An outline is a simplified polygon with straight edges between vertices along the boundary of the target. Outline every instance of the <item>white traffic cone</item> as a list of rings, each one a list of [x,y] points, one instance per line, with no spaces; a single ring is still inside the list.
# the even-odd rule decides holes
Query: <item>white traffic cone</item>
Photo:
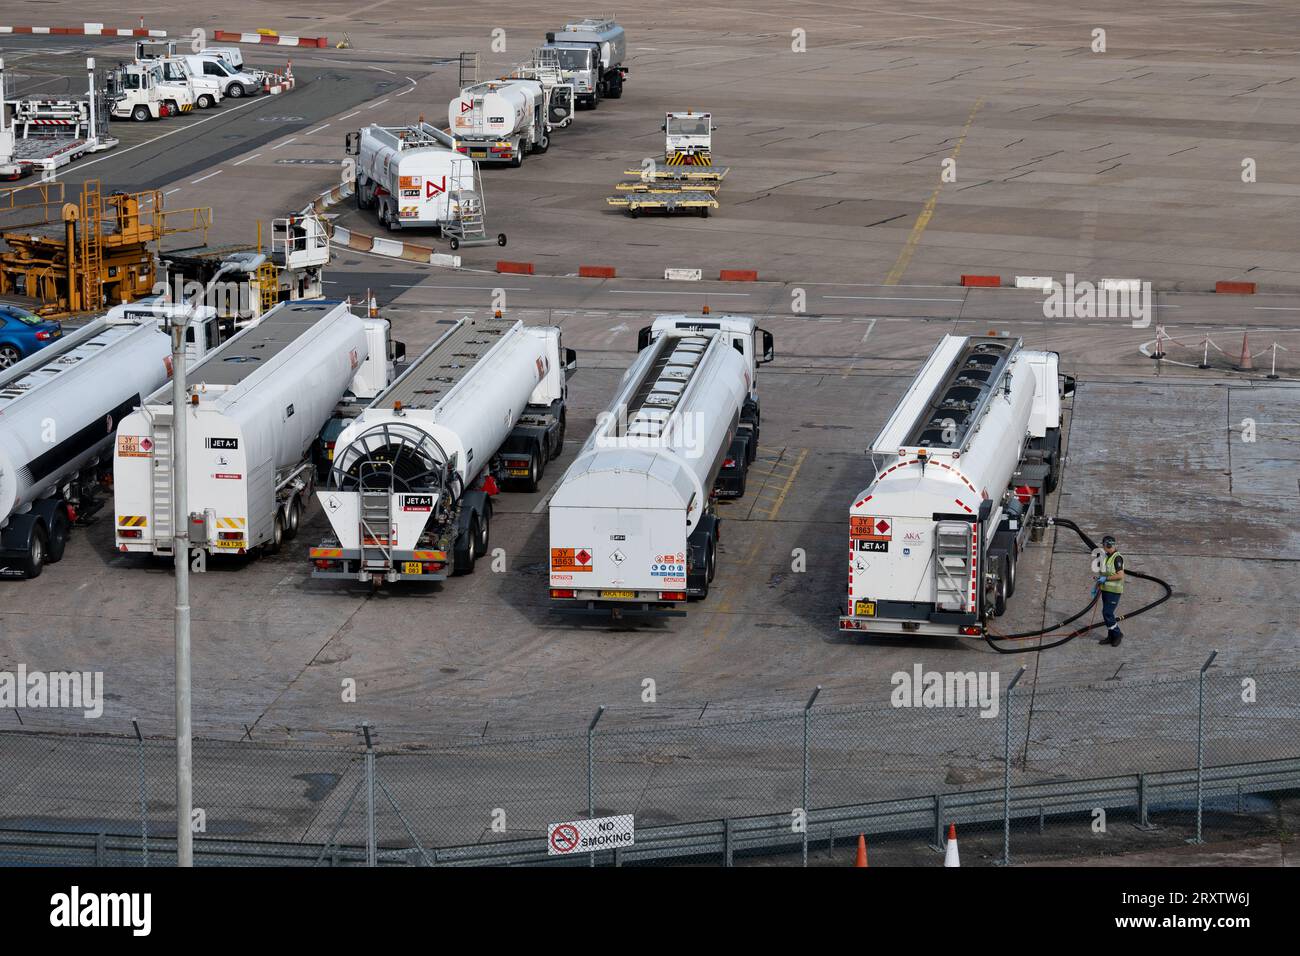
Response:
[[[945,845],[945,852],[944,867],[960,867],[960,863],[955,823],[951,823],[949,829],[948,838]]]

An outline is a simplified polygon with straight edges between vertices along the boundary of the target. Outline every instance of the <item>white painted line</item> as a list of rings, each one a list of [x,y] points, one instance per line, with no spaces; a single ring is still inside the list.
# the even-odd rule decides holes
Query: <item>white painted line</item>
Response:
[[[331,123],[325,123],[323,125],[304,134],[305,135],[309,136],[321,131],[331,126]]]
[[[348,119],[359,114],[360,110],[358,110],[344,116],[339,119],[343,120]]]
[[[123,149],[114,149],[104,156],[87,162],[78,163],[75,167],[76,170],[84,169],[99,163],[122,155],[131,151],[184,131],[193,129],[200,125],[230,114],[228,113],[249,107],[265,101],[260,99],[250,99],[246,103],[231,107],[222,107],[221,112],[177,128],[145,141]]]
[[[1257,306],[1253,308],[1257,310],[1276,311],[1300,311],[1300,307],[1265,307]]]
[[[248,162],[259,157],[262,153],[258,153],[247,157],[231,165],[238,166]]]
[[[176,192],[180,191],[181,187],[177,187],[163,193],[164,197],[168,196]]]
[[[872,330],[873,330],[877,320],[873,318],[870,322],[866,331],[861,338],[861,343],[865,344]]]
[[[407,94],[413,91],[414,87],[412,87],[395,94],[396,98]]]
[[[938,298],[904,297],[866,296],[839,296],[824,295],[820,297],[826,299],[849,300],[897,301],[928,302],[953,302],[960,303],[964,299]]]
[[[498,288],[502,288],[506,291],[529,291],[531,287],[501,287],[499,286],[487,287],[449,285],[422,285],[411,287],[414,288],[448,289],[455,290],[492,291]]]
[[[220,174],[223,171],[219,169],[216,171],[207,175],[191,181],[191,184],[197,184],[202,182],[215,176]]]
[[[389,102],[389,97],[382,100],[372,104],[366,107],[366,109],[373,109],[385,104],[385,103]]]
[[[671,290],[609,290],[614,294],[666,295],[685,295],[729,297],[748,297],[750,293],[718,292],[694,292]]]
[[[297,137],[293,137],[271,148],[271,152],[277,150],[297,140]]]

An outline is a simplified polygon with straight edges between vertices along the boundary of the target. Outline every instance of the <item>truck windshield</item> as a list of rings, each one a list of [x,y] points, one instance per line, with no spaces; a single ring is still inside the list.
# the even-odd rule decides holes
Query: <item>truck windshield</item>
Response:
[[[704,119],[692,117],[683,118],[675,117],[668,120],[668,133],[675,135],[705,135],[709,133],[709,121]]]
[[[590,62],[590,51],[574,49],[558,49],[559,67],[564,70],[584,70],[589,68]]]

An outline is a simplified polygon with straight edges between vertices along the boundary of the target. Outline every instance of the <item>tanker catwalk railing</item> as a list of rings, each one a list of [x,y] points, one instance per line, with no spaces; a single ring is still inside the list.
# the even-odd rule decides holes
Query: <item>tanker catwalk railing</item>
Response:
[[[937,865],[947,827],[956,823],[966,865],[1038,860],[1276,834],[1279,805],[1300,793],[1300,669],[1229,673],[1192,667],[1186,678],[1149,682],[1112,681],[1084,687],[1009,686],[1012,674],[964,707],[925,707],[920,696],[904,701],[902,671],[880,695],[911,706],[829,707],[830,689],[774,716],[661,726],[648,730],[626,725],[642,716],[632,707],[609,707],[598,727],[576,721],[573,733],[523,737],[419,739],[364,725],[311,741],[194,739],[195,862],[204,865],[379,866],[572,863],[582,865],[769,862],[813,865],[844,862],[860,832],[885,855],[909,851]],[[0,730],[0,864],[175,865],[171,739],[151,735],[144,722],[120,735],[34,731]],[[570,858],[552,856],[546,837],[551,824],[624,814],[635,818],[635,844]]]

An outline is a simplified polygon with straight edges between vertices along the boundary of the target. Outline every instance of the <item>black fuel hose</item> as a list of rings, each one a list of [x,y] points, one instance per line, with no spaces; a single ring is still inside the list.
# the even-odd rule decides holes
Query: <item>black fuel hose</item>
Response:
[[[1059,647],[1088,632],[1104,625],[1104,621],[1096,622],[1077,628],[1059,639],[1029,648],[1000,648],[995,641],[1022,641],[1042,636],[1061,629],[1073,623],[1093,609],[1100,599],[1100,591],[1095,589],[1092,598],[1083,609],[1056,624],[1036,630],[1006,634],[994,634],[986,630],[984,636],[989,646],[998,653],[1009,654],[1041,651]],[[1117,616],[1117,622],[1132,618],[1151,610],[1170,599],[1173,593],[1172,586],[1157,576],[1125,568],[1125,576],[1146,579],[1159,585],[1165,593],[1155,600],[1134,610]],[[1047,518],[1047,524],[1069,528],[1078,535],[1090,552],[1097,551],[1097,545],[1079,526],[1069,519],[1059,518]]]

